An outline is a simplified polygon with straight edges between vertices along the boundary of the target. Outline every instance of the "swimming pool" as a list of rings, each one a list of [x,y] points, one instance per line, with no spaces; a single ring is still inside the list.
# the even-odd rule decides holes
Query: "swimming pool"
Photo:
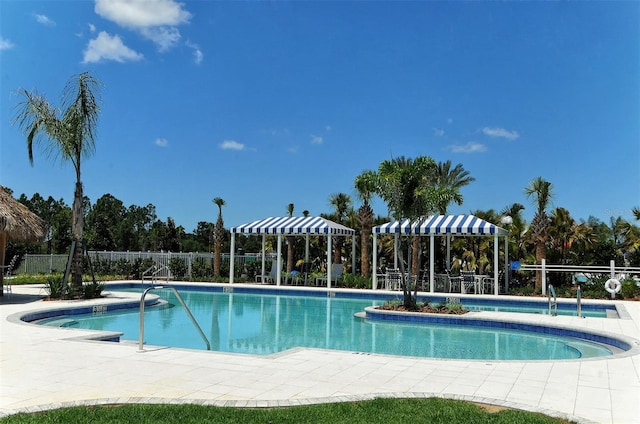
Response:
[[[191,287],[180,287],[180,292],[211,344],[211,349],[216,351],[263,355],[281,352],[298,347],[344,350],[348,351],[437,358],[510,360],[562,359],[609,356],[615,348],[576,337],[567,337],[561,331],[557,334],[541,333],[531,328],[524,329],[444,324],[440,322],[390,322],[382,320],[354,318],[354,313],[363,311],[367,306],[384,304],[383,298],[362,298],[350,293],[317,293],[283,291],[228,287],[198,291]],[[145,342],[149,345],[205,349],[205,344],[170,290],[153,291],[168,303],[145,309]],[[139,333],[139,311],[135,310],[108,310],[79,315],[66,314],[39,320],[39,324],[64,327],[115,331],[122,332],[125,340],[137,340]],[[139,284],[112,286],[108,290],[122,289],[142,291]]]

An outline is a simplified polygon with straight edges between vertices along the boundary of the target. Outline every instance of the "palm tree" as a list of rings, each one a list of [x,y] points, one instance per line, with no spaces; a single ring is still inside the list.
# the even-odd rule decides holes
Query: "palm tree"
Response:
[[[447,160],[446,162],[439,162],[436,169],[435,183],[440,187],[451,189],[451,196],[443,196],[438,202],[438,210],[440,214],[445,215],[447,212],[448,207],[451,202],[454,202],[459,205],[462,205],[463,199],[462,195],[460,193],[460,189],[474,181],[475,181],[475,178],[471,177],[468,171],[463,168],[462,164],[458,164],[451,170],[451,161]]]
[[[330,203],[334,208],[334,214],[336,221],[341,224],[347,219],[350,210],[352,206],[352,200],[350,196],[344,193],[331,194]],[[343,237],[336,237],[334,245],[334,254],[333,263],[338,264],[342,263],[342,255]]]
[[[635,219],[640,221],[640,207],[634,207],[633,209],[632,207],[632,212],[635,218]]]
[[[386,202],[389,210],[395,220],[399,221],[406,218],[413,222],[437,210],[440,198],[452,195],[452,188],[438,187],[434,182],[437,165],[432,158],[424,156],[413,159],[401,157],[384,161],[380,164],[377,175],[378,184],[375,192]],[[404,305],[409,308],[415,307],[417,298],[417,284],[413,296],[409,284],[410,278],[406,278],[404,261],[400,260],[404,301]],[[412,248],[410,244],[408,251],[408,269],[412,268]],[[396,252],[401,251],[401,242],[399,237],[395,247]]]
[[[70,161],[74,167],[76,178],[72,211],[72,235],[75,247],[71,269],[71,277],[72,290],[76,292],[81,290],[83,269],[82,255],[84,250],[83,239],[84,218],[83,199],[83,187],[81,177],[81,161],[95,152],[95,139],[100,107],[99,87],[103,84],[88,72],[83,72],[67,82],[62,95],[62,110],[52,106],[47,100],[36,92],[30,92],[22,88],[17,93],[24,99],[16,105],[17,112],[13,122],[17,123],[26,136],[29,161],[33,166],[33,143],[45,139],[49,143],[45,148],[45,152],[58,156],[62,162]]]
[[[221,197],[217,197],[213,199],[213,203],[218,206],[219,211],[217,219],[214,230],[214,277],[220,277],[221,255],[221,248],[225,235],[224,225],[224,221],[222,215],[222,208],[225,204],[225,201]]]
[[[358,220],[360,225],[361,237],[361,276],[368,277],[371,275],[370,264],[369,242],[371,234],[371,230],[373,225],[374,212],[370,204],[371,199],[375,193],[376,183],[376,174],[372,171],[365,171],[357,176],[354,182],[358,197],[362,200],[362,204],[358,210]]]
[[[533,197],[536,210],[529,229],[530,236],[535,246],[536,263],[541,264],[542,260],[546,258],[546,245],[548,237],[549,219],[546,210],[552,198],[552,184],[541,177],[538,177],[533,179],[525,189],[525,193],[527,197]],[[540,292],[542,288],[542,271],[536,271],[536,276],[535,289]]]
[[[446,190],[447,195],[442,196],[438,201],[438,213],[442,215],[447,215],[448,206],[453,202],[461,206],[463,202],[463,197],[460,192],[461,188],[476,180],[470,176],[470,173],[464,169],[462,164],[458,164],[452,169],[452,164],[450,160],[443,162],[438,162],[435,174],[435,180],[434,182],[437,186]],[[414,271],[417,272],[418,262],[417,264],[419,245],[418,237],[414,237]],[[439,242],[443,243],[447,240],[441,237]],[[444,246],[441,244],[441,247],[444,251]]]
[[[287,273],[291,273],[293,271],[294,251],[294,247],[295,237],[289,236],[287,239]],[[293,217],[294,206],[293,202],[287,205],[287,212],[289,217]]]

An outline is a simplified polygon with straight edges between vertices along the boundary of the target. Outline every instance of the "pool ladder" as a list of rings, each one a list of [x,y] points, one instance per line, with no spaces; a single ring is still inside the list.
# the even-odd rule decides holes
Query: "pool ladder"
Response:
[[[557,299],[555,291],[553,285],[549,285],[548,296],[548,312],[550,316],[557,316]],[[553,313],[552,311],[553,308]]]
[[[141,282],[144,286],[144,279],[150,279],[153,285],[158,279],[158,274],[163,271],[167,269],[167,273],[166,280],[168,283],[169,279],[169,268],[165,265],[159,268],[154,264],[143,272]]]
[[[153,290],[165,289],[166,288],[172,290],[176,297],[179,301],[188,316],[196,328],[206,345],[207,350],[211,350],[210,343],[188,307],[179,293],[174,287],[168,286],[154,286],[146,289],[143,293],[140,300],[140,319],[139,342],[139,347],[138,352],[144,352],[143,346],[144,342],[144,309],[145,305],[144,301],[147,293]]]

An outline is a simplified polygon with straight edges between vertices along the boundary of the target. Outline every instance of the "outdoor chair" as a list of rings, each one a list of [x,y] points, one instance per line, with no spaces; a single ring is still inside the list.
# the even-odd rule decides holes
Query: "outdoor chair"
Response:
[[[267,284],[274,284],[276,280],[277,276],[277,259],[274,259],[272,262],[271,270],[269,275],[256,275],[255,279],[256,283]]]
[[[446,286],[449,292],[452,293],[454,292],[459,293],[461,292],[462,282],[462,277],[460,276],[455,276],[451,275],[450,271],[446,269]]]
[[[385,281],[385,290],[400,290],[402,283],[402,277],[400,271],[397,269],[388,269]]]
[[[332,286],[335,286],[337,284],[338,280],[342,275],[344,266],[343,264],[332,264],[331,273],[331,278]],[[319,277],[315,279],[315,286],[327,285],[327,277]]]
[[[481,282],[482,288],[482,294],[486,293],[490,294],[494,294],[494,289],[496,282],[495,282],[493,277],[491,277],[487,276],[482,279],[482,284]],[[498,280],[497,284],[500,285],[504,280],[504,271],[500,271],[498,276]]]
[[[461,293],[469,293],[472,288],[475,294],[478,292],[477,287],[477,282],[475,272],[471,271],[461,271],[462,282],[461,289]]]

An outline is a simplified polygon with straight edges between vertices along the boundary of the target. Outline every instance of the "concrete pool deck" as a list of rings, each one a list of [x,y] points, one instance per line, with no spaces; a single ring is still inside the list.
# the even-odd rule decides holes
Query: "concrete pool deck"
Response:
[[[459,399],[538,412],[583,423],[638,423],[640,415],[640,353],[624,354],[605,359],[550,361],[493,361],[428,359],[314,349],[296,349],[267,357],[148,346],[142,354],[134,342],[113,343],[81,340],[93,333],[85,330],[44,327],[15,321],[17,314],[70,304],[104,303],[105,299],[86,301],[42,302],[43,286],[13,286],[13,293],[0,298],[0,417],[19,412],[39,411],[64,406],[124,403],[190,403],[221,406],[269,407],[390,397],[437,397]],[[640,339],[640,302],[619,302],[628,313],[621,319],[589,318],[482,312],[488,316],[517,316],[518,320],[603,331]]]

